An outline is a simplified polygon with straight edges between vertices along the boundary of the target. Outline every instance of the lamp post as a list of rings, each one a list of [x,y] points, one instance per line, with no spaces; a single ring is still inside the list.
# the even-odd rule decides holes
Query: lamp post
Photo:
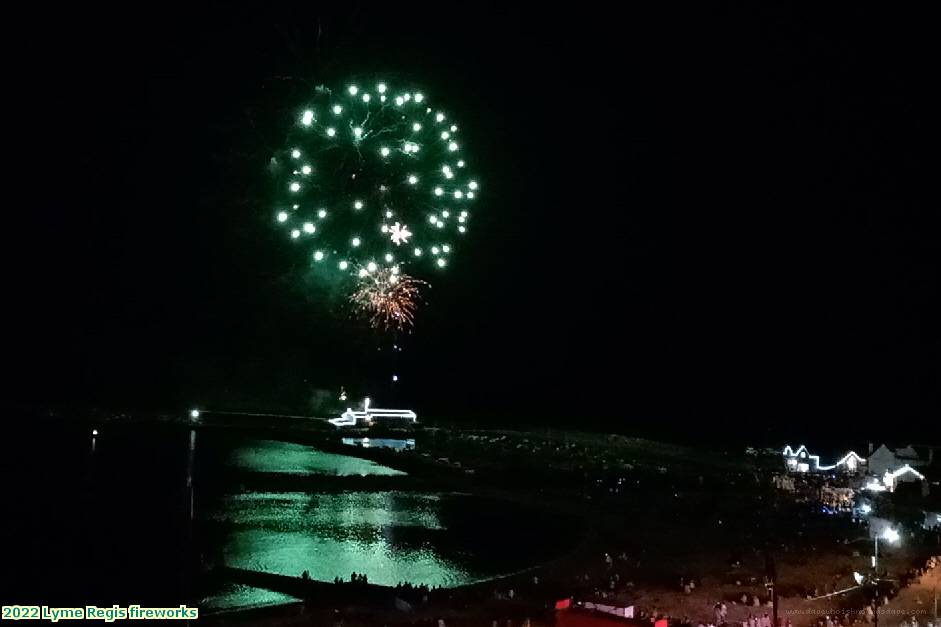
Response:
[[[874,610],[874,627],[878,627],[878,615],[879,599],[878,601],[879,591],[878,584],[879,580],[878,575],[878,552],[879,538],[892,543],[896,543],[900,540],[900,535],[898,531],[890,527],[886,527],[881,534],[877,534],[874,538],[874,554],[872,558],[872,564],[873,570],[872,581],[875,589]]]
[[[196,428],[201,415],[200,409],[194,408],[189,411],[189,442],[187,460],[187,471],[186,484],[189,501],[188,549],[189,556],[198,555],[195,545],[194,536],[195,494],[194,478],[196,446]],[[185,572],[184,584],[188,598],[192,589],[192,570],[194,566],[191,562]],[[191,625],[188,618],[185,625]]]
[[[189,516],[191,523],[194,518],[194,484],[193,480],[195,459],[196,437],[196,432],[195,427],[201,415],[199,410],[194,408],[189,411],[190,423],[189,444],[187,462],[187,479],[186,483],[189,499]]]
[[[898,531],[887,526],[882,532],[881,537],[885,540],[896,544],[900,539],[900,535]],[[874,539],[874,553],[872,563],[873,569],[878,575],[878,547],[880,535],[876,535]]]

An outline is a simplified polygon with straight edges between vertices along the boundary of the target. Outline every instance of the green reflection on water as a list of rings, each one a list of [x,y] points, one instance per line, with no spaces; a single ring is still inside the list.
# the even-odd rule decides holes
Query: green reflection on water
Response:
[[[298,601],[295,597],[264,589],[235,584],[225,584],[217,591],[202,599],[199,605],[201,609],[214,610],[240,609],[288,603]]]
[[[361,493],[338,494],[268,493],[235,495],[227,497],[220,512],[212,517],[230,528],[224,547],[225,563],[230,566],[298,577],[306,569],[314,580],[331,581],[338,576],[348,580],[351,572],[366,573],[372,583],[394,585],[402,581],[432,585],[455,586],[479,580],[483,577],[438,554],[430,538],[416,542],[410,529],[429,534],[442,529],[438,514],[442,503],[437,496],[389,492]],[[411,536],[411,541],[400,541],[404,536]]]
[[[300,475],[316,474],[338,476],[365,476],[369,475],[392,476],[406,475],[406,473],[363,459],[323,452],[304,445],[267,440],[251,440],[232,451],[229,464],[238,468],[255,472]]]

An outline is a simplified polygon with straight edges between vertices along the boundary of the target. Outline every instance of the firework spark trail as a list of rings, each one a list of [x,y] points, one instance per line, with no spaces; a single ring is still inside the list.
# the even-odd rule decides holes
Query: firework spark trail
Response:
[[[420,286],[428,284],[423,281],[399,273],[397,268],[381,268],[371,272],[360,272],[360,281],[350,297],[354,310],[361,316],[369,321],[371,326],[378,329],[403,331],[411,328],[414,324],[414,318],[420,295]]]

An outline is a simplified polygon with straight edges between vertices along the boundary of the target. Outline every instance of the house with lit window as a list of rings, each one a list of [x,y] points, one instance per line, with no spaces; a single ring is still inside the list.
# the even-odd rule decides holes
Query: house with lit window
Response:
[[[929,447],[926,458],[921,457],[911,445],[894,450],[889,449],[884,443],[874,450],[870,443],[870,454],[868,458],[869,472],[871,477],[864,487],[871,491],[881,491],[894,492],[900,484],[910,482],[924,482],[926,478],[922,470],[933,462],[933,449]],[[923,489],[928,489],[926,484]]]
[[[902,467],[891,470],[886,470],[882,476],[874,475],[864,486],[865,489],[876,492],[884,492],[882,491],[894,492],[900,483],[913,482],[924,482],[926,478],[923,474],[906,464]],[[927,490],[927,483],[923,488]]]
[[[788,472],[803,473],[832,473],[837,472],[854,475],[866,469],[867,460],[851,450],[831,464],[821,462],[819,455],[812,455],[803,444],[795,449],[788,445],[783,452],[785,467]]]

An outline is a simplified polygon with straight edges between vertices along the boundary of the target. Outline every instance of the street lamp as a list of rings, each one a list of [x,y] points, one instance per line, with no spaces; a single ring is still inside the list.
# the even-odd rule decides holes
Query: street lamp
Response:
[[[885,527],[881,534],[877,534],[874,539],[874,554],[872,560],[873,570],[878,571],[878,550],[879,540],[880,536],[884,540],[894,544],[899,542],[900,538],[900,534],[897,530],[890,527]]]
[[[878,602],[879,590],[878,585],[879,581],[878,576],[878,546],[880,537],[884,540],[894,544],[900,541],[900,534],[897,530],[890,527],[885,527],[882,532],[874,537],[874,554],[872,558],[873,573],[872,577],[872,581],[875,590],[873,623],[874,627],[878,627],[878,614],[879,600]]]

